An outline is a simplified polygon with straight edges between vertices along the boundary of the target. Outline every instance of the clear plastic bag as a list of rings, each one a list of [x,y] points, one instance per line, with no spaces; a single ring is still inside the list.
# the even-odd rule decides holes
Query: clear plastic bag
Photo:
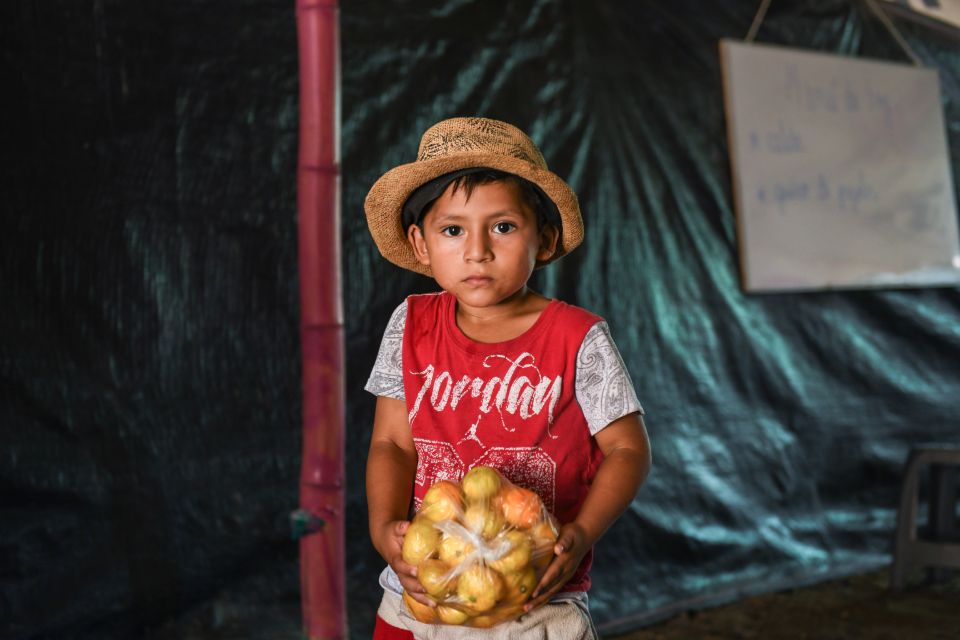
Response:
[[[461,483],[437,481],[426,493],[420,510],[410,524],[403,543],[403,559],[418,567],[418,579],[438,607],[424,606],[405,593],[403,599],[410,614],[420,622],[485,627],[518,617],[551,560],[558,533],[557,521],[547,510],[536,493],[511,483],[492,467],[478,466],[468,472]]]

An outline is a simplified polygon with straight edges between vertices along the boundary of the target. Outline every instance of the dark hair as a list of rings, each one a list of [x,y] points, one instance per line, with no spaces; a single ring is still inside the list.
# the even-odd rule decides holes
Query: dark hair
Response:
[[[494,183],[512,183],[517,186],[522,203],[529,207],[535,214],[537,218],[538,229],[542,228],[547,222],[543,209],[540,195],[537,188],[530,181],[510,173],[492,169],[456,177],[452,182],[452,195],[462,188],[466,191],[466,200],[471,197],[474,189],[478,186]],[[421,213],[418,225],[422,226],[422,220],[436,202],[434,199]]]
[[[415,224],[422,229],[424,218],[438,199],[453,184],[453,194],[460,188],[465,189],[467,200],[471,195],[476,186],[500,182],[510,182],[517,186],[522,203],[528,206],[536,215],[538,230],[548,225],[554,225],[559,231],[562,225],[557,207],[537,185],[517,175],[498,170],[483,167],[453,172],[437,178],[421,187],[411,195],[404,207],[403,214],[403,227],[408,228],[410,224]]]

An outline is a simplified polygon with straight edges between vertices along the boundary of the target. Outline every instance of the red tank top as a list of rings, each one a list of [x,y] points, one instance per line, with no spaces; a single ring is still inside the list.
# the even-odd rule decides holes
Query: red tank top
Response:
[[[588,330],[602,318],[571,305],[553,299],[527,331],[513,340],[492,344],[478,343],[467,338],[456,325],[456,298],[446,293],[409,296],[402,351],[404,389],[410,425],[418,456],[414,493],[415,505],[418,509],[426,490],[439,479],[460,481],[469,469],[480,464],[495,467],[512,482],[537,492],[562,525],[575,520],[603,457],[589,429],[574,392],[577,353]],[[590,585],[591,550],[563,590],[586,591]]]

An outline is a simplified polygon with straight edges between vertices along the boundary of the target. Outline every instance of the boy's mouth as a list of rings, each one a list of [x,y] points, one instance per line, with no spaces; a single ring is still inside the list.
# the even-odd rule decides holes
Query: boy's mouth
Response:
[[[488,276],[476,275],[472,275],[464,279],[465,283],[472,286],[482,286],[488,284],[492,281],[492,278]]]

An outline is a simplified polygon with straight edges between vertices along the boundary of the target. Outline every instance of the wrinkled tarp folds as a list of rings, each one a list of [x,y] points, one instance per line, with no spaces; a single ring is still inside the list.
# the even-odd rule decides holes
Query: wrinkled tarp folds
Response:
[[[44,3],[16,0],[0,5],[0,41],[6,65],[0,254],[0,443],[3,522],[0,532],[0,637],[130,638],[155,625],[171,630],[156,637],[183,638],[200,623],[225,636],[263,638],[298,615],[296,545],[289,540],[285,514],[296,505],[300,449],[300,399],[295,210],[297,70],[294,2],[119,3],[108,0]],[[420,132],[443,116],[479,114],[511,120],[534,135],[552,165],[580,193],[588,229],[584,247],[536,276],[535,287],[607,317],[648,414],[655,461],[651,477],[635,505],[599,544],[592,602],[597,620],[608,625],[669,606],[744,590],[778,587],[887,561],[899,468],[911,441],[952,438],[960,386],[960,297],[955,289],[744,296],[739,290],[716,40],[745,35],[758,3],[429,1],[418,3],[349,2],[342,5],[344,266],[348,364],[349,618],[353,638],[370,637],[381,562],[368,542],[362,481],[374,400],[362,389],[389,313],[406,292],[434,290],[429,280],[397,270],[377,255],[362,218],[362,196],[384,169],[413,158]],[[877,20],[839,0],[773,3],[758,41],[892,60],[906,59]],[[955,167],[958,142],[958,45],[944,36],[897,22],[925,63],[939,69]]]
[[[244,602],[292,601],[294,621],[299,617],[297,551],[286,517],[297,505],[301,421],[300,354],[296,237],[297,49],[293,2],[124,3],[100,0],[44,3],[15,0],[0,7],[0,40],[5,68],[0,180],[3,226],[0,236],[0,431],[0,638],[141,638],[147,629],[190,611],[217,594],[243,588],[246,594],[207,612],[220,622]]]
[[[365,227],[361,203],[368,187],[387,168],[413,160],[421,132],[436,120],[457,115],[482,115],[511,121],[531,134],[556,172],[567,178],[580,196],[587,232],[583,247],[535,276],[534,288],[606,316],[644,404],[654,452],[654,469],[639,498],[599,544],[590,603],[597,621],[607,630],[625,628],[672,610],[874,567],[888,561],[899,473],[910,443],[957,437],[956,400],[960,395],[960,298],[956,289],[862,291],[746,296],[738,286],[737,255],[717,41],[746,35],[758,3],[499,2],[459,1],[417,3],[416,9],[391,11],[387,21],[379,2],[345,2],[342,13],[345,284],[348,351],[348,468],[355,539],[350,561],[351,626],[359,636],[369,632],[381,560],[362,538],[366,509],[360,487],[374,402],[362,389],[389,314],[407,293],[433,290],[432,282],[394,267],[379,257]],[[838,1],[773,4],[757,41],[898,62],[907,59],[892,37],[865,8]],[[960,48],[956,41],[898,20],[903,35],[928,66],[939,68],[954,167],[960,146]]]

